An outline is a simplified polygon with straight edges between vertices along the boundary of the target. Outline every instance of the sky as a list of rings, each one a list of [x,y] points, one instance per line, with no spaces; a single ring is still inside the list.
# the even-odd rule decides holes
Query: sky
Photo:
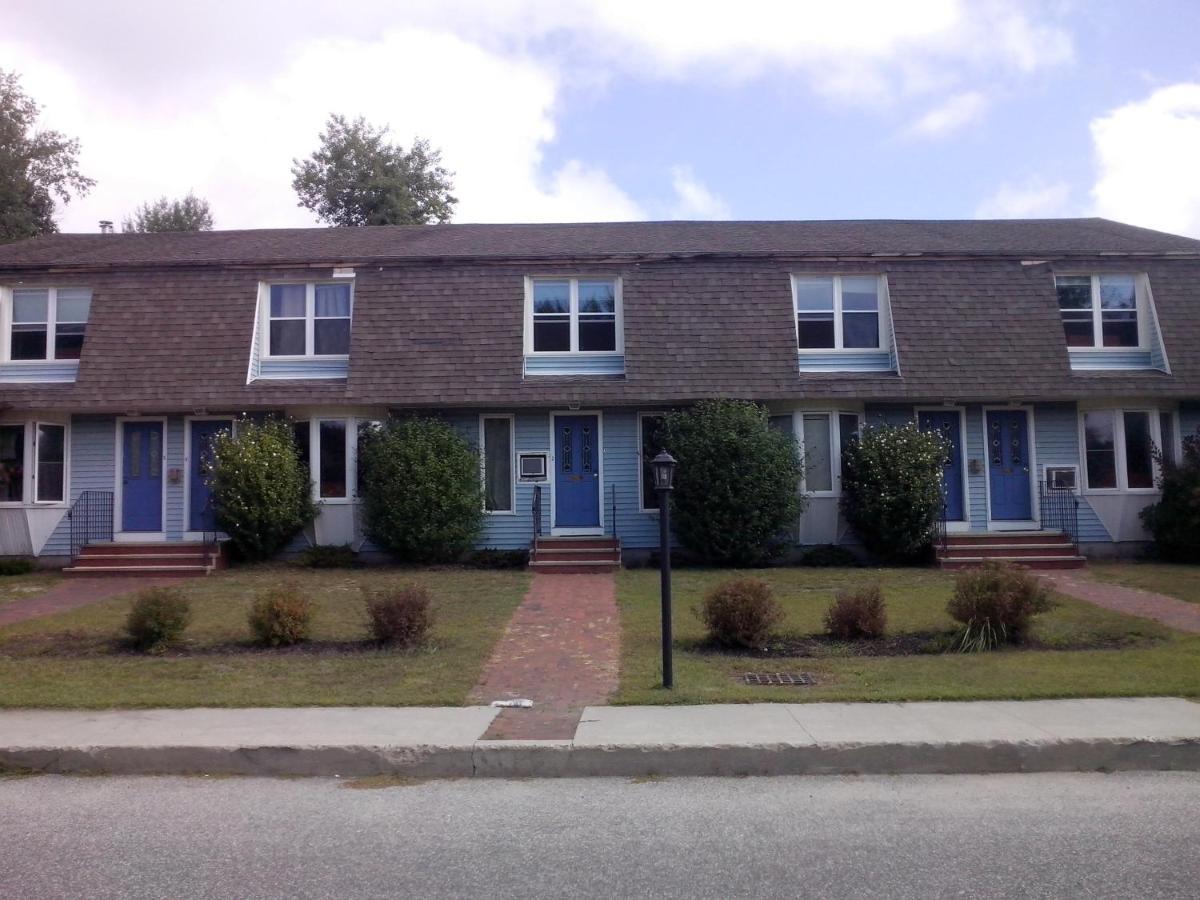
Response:
[[[188,4],[158,0],[0,0],[0,68],[20,72],[25,90],[43,106],[41,124],[81,139],[80,169],[98,182],[90,194],[59,210],[61,231],[95,231],[100,218],[119,221],[145,200],[194,192],[210,201],[218,229],[317,225],[290,188],[292,160],[312,153],[329,113],[366,117],[406,147],[417,136],[430,139],[454,174],[457,222],[1101,216],[1200,238],[1200,0],[789,0],[491,0],[342,0],[213,0]]]

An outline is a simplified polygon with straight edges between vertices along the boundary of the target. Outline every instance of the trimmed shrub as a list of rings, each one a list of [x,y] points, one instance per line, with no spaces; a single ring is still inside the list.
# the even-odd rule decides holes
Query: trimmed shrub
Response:
[[[411,646],[422,642],[428,634],[433,618],[429,593],[423,586],[413,585],[397,589],[367,592],[365,599],[372,634],[380,643],[403,647]]]
[[[770,586],[759,578],[745,577],[728,580],[717,586],[708,593],[698,615],[706,628],[711,641],[728,646],[761,647],[771,630],[782,621],[784,614],[782,608],[774,598]]]
[[[153,587],[138,592],[134,597],[126,622],[126,630],[134,645],[140,650],[147,652],[158,652],[181,637],[191,619],[190,603],[177,589],[165,587]]]
[[[273,647],[291,645],[305,641],[310,637],[313,603],[300,593],[296,585],[286,583],[267,589],[257,597],[248,615],[249,625],[259,643]]]
[[[835,640],[877,639],[883,637],[886,625],[886,608],[881,586],[872,586],[838,592],[824,617],[825,631]]]
[[[1048,611],[1052,605],[1049,593],[1038,578],[1025,570],[1006,563],[987,562],[981,568],[962,571],[956,578],[954,594],[947,607],[948,614],[963,626],[955,645],[962,651],[980,651],[993,649],[1005,643],[1018,643],[1026,637],[1033,616]]]
[[[849,568],[861,566],[861,562],[853,553],[845,548],[830,544],[816,546],[804,553],[799,562],[800,565],[807,567]]]
[[[4,558],[0,560],[0,577],[5,576],[12,576],[28,574],[34,572],[37,568],[36,564],[33,560],[24,558]]]
[[[290,424],[281,420],[269,419],[262,422],[239,420],[235,433],[221,432],[214,438],[212,463],[209,475],[217,524],[230,538],[233,550],[239,558],[250,560],[266,559],[283,549],[316,515],[309,469],[300,457]]]
[[[850,442],[843,457],[841,508],[850,525],[871,553],[888,563],[910,564],[921,560],[928,554],[936,535],[944,504],[942,472],[947,450],[939,434],[919,430],[913,422],[902,426],[879,425],[866,428],[861,438]]]
[[[1158,455],[1162,471],[1159,482],[1162,497],[1160,501],[1143,509],[1140,514],[1143,524],[1153,534],[1155,554],[1164,560],[1186,563],[1200,563],[1200,431],[1183,439],[1183,459],[1179,465],[1169,465]]]
[[[799,492],[802,469],[793,438],[769,427],[766,409],[754,403],[730,400],[701,401],[692,409],[667,414],[658,433],[662,442],[679,464],[671,497],[673,533],[689,552],[708,565],[757,566],[779,555],[790,542],[806,502]]]
[[[391,421],[361,444],[358,451],[364,479],[359,491],[363,499],[366,530],[374,542],[405,562],[428,563],[456,561],[471,548],[483,525],[483,501],[478,453],[446,422],[427,417]]]
[[[350,544],[342,545],[319,545],[307,548],[300,553],[296,560],[297,564],[303,567],[316,569],[339,568],[350,568],[355,566],[357,554]]]

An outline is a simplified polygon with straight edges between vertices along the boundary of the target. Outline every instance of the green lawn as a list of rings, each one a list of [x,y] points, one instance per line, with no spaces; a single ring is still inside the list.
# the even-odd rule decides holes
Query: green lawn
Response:
[[[1044,644],[1129,643],[1117,649],[1065,650],[1005,650],[982,654],[947,653],[898,657],[826,656],[819,658],[768,659],[714,653],[702,647],[703,629],[692,610],[711,586],[738,573],[685,569],[674,573],[675,689],[669,693],[661,687],[658,574],[650,570],[624,571],[618,577],[618,596],[622,616],[623,650],[621,687],[616,702],[628,704],[782,701],[828,701],[943,700],[1148,695],[1200,696],[1200,636],[1187,636],[1149,621],[1123,616],[1065,597],[1039,621],[1032,636]],[[955,626],[944,610],[954,585],[951,574],[920,569],[840,570],[791,568],[750,572],[770,582],[788,615],[779,632],[796,636],[820,631],[823,613],[839,587],[880,581],[888,604],[888,633],[949,630]],[[749,687],[736,680],[742,672],[813,672],[819,684],[803,687]]]
[[[132,654],[119,644],[130,598],[118,598],[59,615],[0,628],[0,707],[62,707],[66,708],[343,705],[463,705],[497,639],[528,586],[527,572],[433,569],[298,570],[278,565],[240,568],[206,578],[185,581],[181,588],[192,601],[194,619],[179,650],[157,657]],[[435,620],[429,645],[413,651],[384,651],[365,643],[367,632],[360,588],[412,582],[424,583],[434,596]],[[257,591],[288,578],[305,588],[316,605],[312,648],[246,651],[250,636],[245,614]]]
[[[1092,576],[1096,579],[1163,594],[1194,603],[1200,603],[1200,565],[1192,565],[1161,563],[1103,563],[1089,565]]]
[[[28,574],[0,576],[0,607],[13,601],[27,598],[41,593],[59,582],[63,576],[54,571],[39,571]]]

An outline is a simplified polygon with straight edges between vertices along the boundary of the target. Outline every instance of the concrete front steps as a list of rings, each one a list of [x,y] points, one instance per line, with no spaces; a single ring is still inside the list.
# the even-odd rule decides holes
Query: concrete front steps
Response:
[[[64,575],[80,577],[117,576],[123,577],[142,576],[204,576],[227,565],[227,556],[223,544],[212,545],[199,542],[153,542],[125,543],[107,542],[90,544],[84,547],[72,565],[63,569]]]
[[[947,535],[945,549],[939,548],[937,554],[939,567],[947,569],[959,569],[977,567],[988,560],[1007,562],[1038,570],[1082,568],[1087,560],[1078,553],[1078,549],[1065,533],[1050,531],[1015,531],[1009,532],[967,533]]]
[[[610,572],[620,567],[621,558],[619,541],[613,538],[603,537],[537,537],[534,542],[529,565],[532,570],[555,574],[589,574]]]

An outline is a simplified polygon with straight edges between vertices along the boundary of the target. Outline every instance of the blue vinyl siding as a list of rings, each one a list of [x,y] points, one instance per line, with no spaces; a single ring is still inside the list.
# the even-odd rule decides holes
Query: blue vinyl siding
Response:
[[[858,372],[890,372],[895,370],[895,361],[892,353],[888,350],[868,351],[849,353],[842,351],[823,352],[806,350],[798,354],[800,372],[826,372],[835,371]]]
[[[1082,483],[1082,463],[1079,445],[1078,414],[1075,403],[1059,403],[1055,404],[1039,404],[1034,407],[1036,460],[1040,479],[1045,465],[1073,465],[1080,469],[1080,483]],[[1111,536],[1089,503],[1086,496],[1080,496],[1080,505],[1078,510],[1079,526],[1079,538],[1081,542],[1112,541]]]
[[[542,356],[526,355],[524,359],[524,371],[527,376],[552,375],[620,375],[625,373],[624,355],[584,356]]]
[[[987,490],[986,461],[983,417],[983,408],[979,405],[968,405],[965,410],[965,428],[966,432],[965,453],[967,472],[967,501],[970,529],[974,531],[985,531],[987,527]],[[971,473],[971,460],[980,461],[976,475]]]
[[[347,378],[349,370],[349,359],[336,359],[315,358],[299,360],[274,360],[267,358],[259,362],[256,378],[260,380],[317,379],[330,379]]]
[[[1156,367],[1152,358],[1152,351],[1135,349],[1125,350],[1099,349],[1072,349],[1069,353],[1071,369],[1077,371],[1104,370],[1142,370]]]
[[[70,426],[70,499],[73,504],[83,490],[115,491],[115,452],[116,426],[114,417],[74,416]],[[42,550],[43,555],[70,555],[70,523],[64,510],[63,517]]]
[[[9,364],[0,366],[0,383],[75,383],[79,366],[79,361],[50,361],[44,362]]]
[[[1164,342],[1155,317],[1152,310],[1148,318],[1150,349],[1150,365],[1154,368],[1165,372],[1169,370]]]

